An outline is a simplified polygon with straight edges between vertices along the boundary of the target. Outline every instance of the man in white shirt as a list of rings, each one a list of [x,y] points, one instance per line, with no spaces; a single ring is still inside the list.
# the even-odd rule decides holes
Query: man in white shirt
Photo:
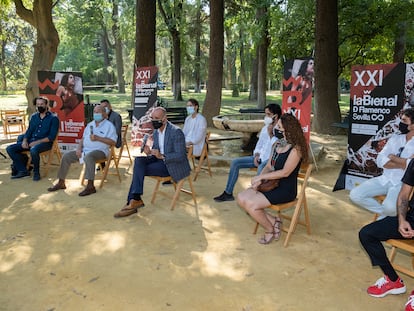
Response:
[[[186,147],[193,146],[193,156],[200,156],[204,146],[207,126],[207,122],[204,116],[199,113],[199,104],[196,99],[190,98],[187,103],[186,107],[188,115],[185,121],[184,125],[183,130],[185,137]]]
[[[400,134],[393,134],[379,154],[376,161],[378,167],[383,168],[383,172],[381,176],[370,178],[351,190],[350,197],[351,201],[360,206],[374,213],[379,214],[378,220],[382,219],[387,216],[394,216],[397,214],[396,205],[398,195],[402,184],[401,180],[407,166],[414,154],[414,109],[410,108],[403,111],[399,126]],[[386,195],[385,200],[380,204],[374,197],[379,195]]]
[[[88,181],[87,185],[83,191],[79,193],[79,196],[84,196],[96,193],[96,190],[94,186],[95,168],[96,161],[108,158],[110,147],[115,145],[118,137],[114,125],[110,121],[106,119],[107,116],[104,107],[99,105],[94,108],[94,120],[89,123],[84,130],[83,136],[76,149],[65,153],[62,159],[58,174],[58,182],[53,186],[47,189],[50,192],[56,191],[62,189],[66,189],[65,183],[65,179],[72,163],[79,162],[85,163],[85,177]]]
[[[274,121],[278,120],[281,114],[281,107],[277,104],[270,104],[265,107],[265,115],[264,122],[265,124],[260,133],[258,142],[257,143],[252,156],[239,157],[232,160],[229,174],[226,187],[222,194],[214,198],[215,202],[234,201],[233,190],[238,178],[240,168],[252,168],[257,167],[257,174],[260,174],[261,171],[265,166],[269,158],[272,144],[273,128]],[[268,131],[270,126],[272,131]]]

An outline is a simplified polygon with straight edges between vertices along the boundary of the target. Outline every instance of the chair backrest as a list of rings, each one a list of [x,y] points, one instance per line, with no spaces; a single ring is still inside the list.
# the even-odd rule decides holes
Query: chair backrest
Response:
[[[313,165],[308,163],[306,163],[301,165],[298,175],[298,182],[302,183],[301,184],[301,189],[297,196],[298,200],[302,197],[304,197],[304,196],[308,182],[308,180],[312,171]]]

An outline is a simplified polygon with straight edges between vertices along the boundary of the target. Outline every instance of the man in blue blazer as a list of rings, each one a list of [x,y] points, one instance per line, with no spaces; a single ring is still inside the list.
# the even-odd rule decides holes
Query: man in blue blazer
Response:
[[[144,203],[142,199],[144,180],[145,176],[160,176],[162,177],[171,176],[176,182],[190,175],[190,166],[187,158],[185,140],[184,134],[180,128],[174,125],[167,120],[166,111],[163,107],[156,107],[151,114],[152,124],[154,128],[153,144],[152,149],[145,145],[143,150],[147,156],[137,157],[135,159],[132,181],[129,192],[126,205],[121,210],[114,214],[114,218],[125,217],[137,213],[138,208],[143,207]]]

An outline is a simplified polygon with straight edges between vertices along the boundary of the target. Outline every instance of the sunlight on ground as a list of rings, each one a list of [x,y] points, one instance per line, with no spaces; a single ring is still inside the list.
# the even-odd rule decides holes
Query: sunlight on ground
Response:
[[[32,246],[24,245],[17,245],[19,246],[14,246],[5,250],[0,252],[0,272],[4,273],[9,271],[13,269],[16,265],[28,262],[33,252]]]
[[[55,254],[49,254],[47,258],[47,262],[51,264],[59,264],[62,260],[62,256],[59,254],[53,253]]]
[[[32,208],[37,211],[49,212],[54,211],[61,211],[67,208],[67,206],[63,203],[57,203],[55,202],[51,203],[49,202],[50,196],[49,192],[41,195],[39,195],[38,199],[32,203]]]
[[[120,249],[125,247],[126,243],[126,236],[125,232],[114,231],[112,232],[106,232],[95,235],[92,240],[89,244],[86,249],[96,255],[100,255],[106,252],[114,253]]]

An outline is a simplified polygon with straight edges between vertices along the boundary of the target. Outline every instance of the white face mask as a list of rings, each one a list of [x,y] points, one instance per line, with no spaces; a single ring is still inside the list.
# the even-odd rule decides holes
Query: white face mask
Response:
[[[266,116],[264,119],[264,124],[266,125],[270,125],[273,121],[274,120],[270,117]]]

